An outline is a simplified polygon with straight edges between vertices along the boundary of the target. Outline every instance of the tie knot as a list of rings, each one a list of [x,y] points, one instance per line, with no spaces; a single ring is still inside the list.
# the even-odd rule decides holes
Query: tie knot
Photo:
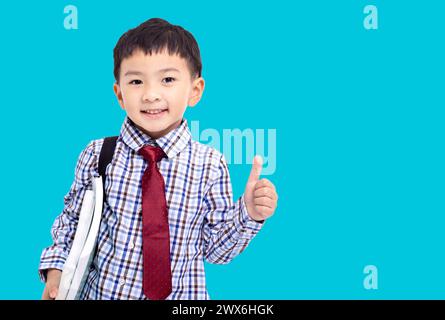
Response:
[[[149,161],[149,164],[154,164],[158,162],[163,158],[165,157],[165,154],[163,150],[159,147],[152,146],[148,145],[147,145],[139,149],[138,153],[143,156],[145,160]]]

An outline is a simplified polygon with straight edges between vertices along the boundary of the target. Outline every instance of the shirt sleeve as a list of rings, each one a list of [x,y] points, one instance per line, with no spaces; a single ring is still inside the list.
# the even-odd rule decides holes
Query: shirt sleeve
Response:
[[[203,233],[205,258],[207,262],[218,264],[224,264],[228,263],[245,249],[249,243],[263,226],[264,221],[255,221],[248,215],[243,194],[234,204],[232,198],[232,188],[228,168],[223,155],[221,155],[217,169],[213,171],[210,187],[203,200],[204,220]]]
[[[95,151],[95,140],[89,143],[79,156],[76,165],[74,179],[69,191],[64,198],[64,207],[62,212],[56,218],[51,229],[51,234],[53,242],[52,245],[44,249],[41,255],[39,267],[39,276],[42,281],[46,283],[46,277],[47,269],[53,268],[62,270],[69,253],[75,234],[83,198],[85,194],[86,190],[92,190],[92,182],[94,176],[98,176],[97,169],[97,164],[98,160]]]

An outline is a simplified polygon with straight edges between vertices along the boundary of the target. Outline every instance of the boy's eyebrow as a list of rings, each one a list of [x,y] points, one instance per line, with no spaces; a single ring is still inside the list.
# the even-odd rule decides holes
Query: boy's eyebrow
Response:
[[[180,72],[178,69],[171,67],[167,68],[166,68],[158,70],[158,73],[162,73],[172,71]]]
[[[144,75],[144,73],[140,71],[130,70],[126,72],[124,76],[133,75]],[[158,70],[157,73],[164,73],[169,71],[173,71],[180,72],[178,69],[170,67],[171,68],[166,68]]]

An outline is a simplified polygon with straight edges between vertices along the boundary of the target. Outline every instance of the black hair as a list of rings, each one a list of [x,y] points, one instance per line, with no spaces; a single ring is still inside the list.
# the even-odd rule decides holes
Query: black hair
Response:
[[[195,39],[191,33],[179,26],[170,24],[168,21],[158,18],[153,18],[144,22],[135,28],[129,30],[120,37],[114,49],[114,78],[119,85],[120,69],[122,60],[132,55],[135,50],[141,50],[146,54],[159,53],[166,49],[171,56],[177,54],[186,60],[191,74],[193,78],[201,76],[202,66],[199,47]]]

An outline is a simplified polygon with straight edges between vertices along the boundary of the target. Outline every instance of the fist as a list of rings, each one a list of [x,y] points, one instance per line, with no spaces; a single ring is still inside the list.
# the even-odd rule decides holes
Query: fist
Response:
[[[57,269],[48,269],[47,274],[47,279],[43,294],[42,295],[42,300],[55,300],[56,297],[58,293],[58,290],[61,278],[62,271],[61,271]]]
[[[249,216],[256,221],[265,220],[274,214],[277,204],[278,197],[274,184],[267,179],[259,179],[263,164],[261,156],[255,156],[249,178],[244,193],[244,199]]]

